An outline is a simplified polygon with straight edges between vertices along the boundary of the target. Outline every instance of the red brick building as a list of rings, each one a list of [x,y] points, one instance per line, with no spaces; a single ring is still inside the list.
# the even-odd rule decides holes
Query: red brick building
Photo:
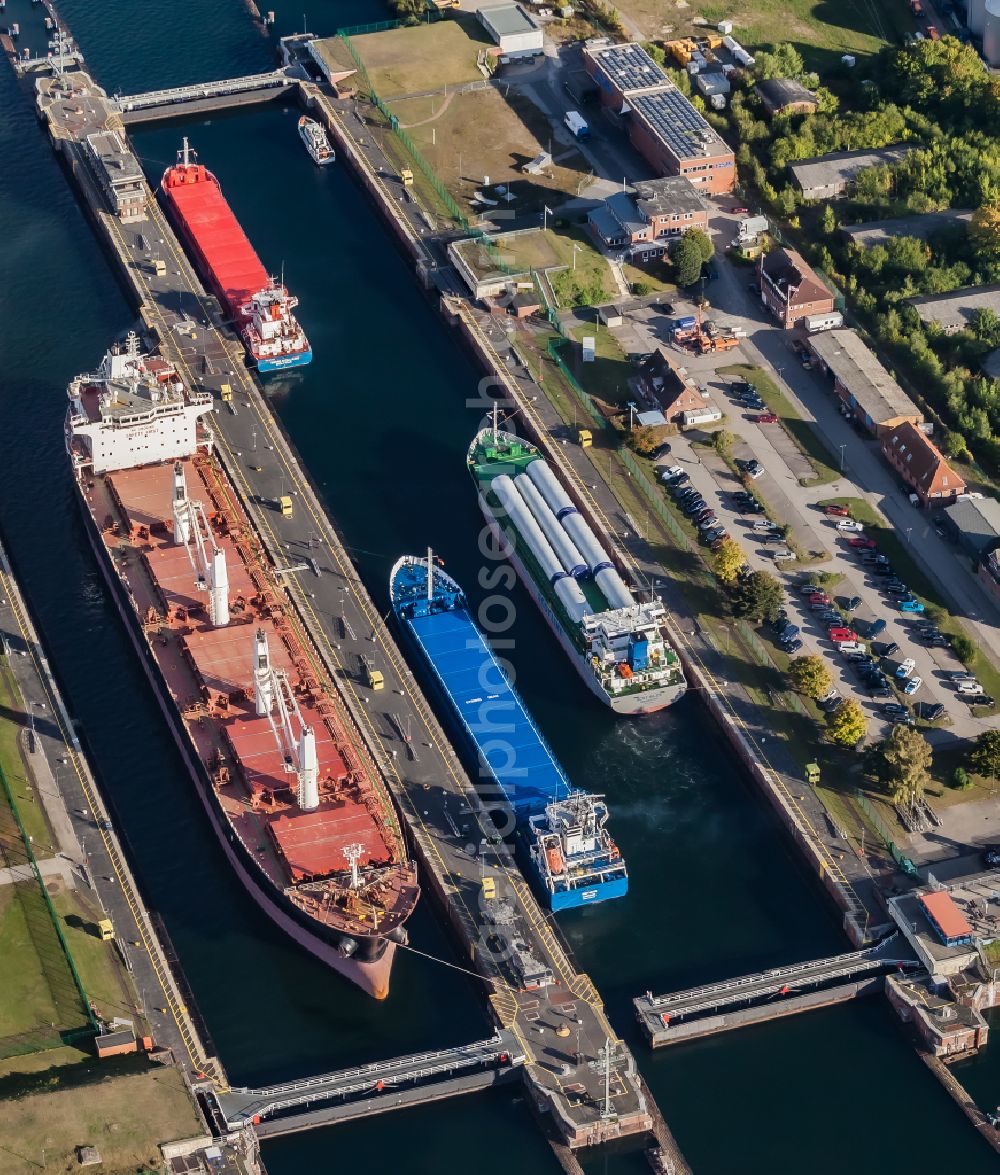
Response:
[[[923,505],[933,502],[944,504],[966,490],[965,482],[948,464],[941,453],[926,434],[909,422],[905,422],[884,435],[881,444],[883,454],[888,462],[919,497]]]
[[[639,379],[648,400],[658,404],[668,422],[677,424],[681,422],[684,413],[705,408],[708,402],[707,398],[690,378],[676,366],[665,351],[659,349],[649,355],[639,366]]]
[[[716,194],[732,192],[736,179],[735,154],[640,44],[612,44],[606,40],[588,42],[584,50],[584,66],[599,88],[602,103],[623,116],[632,143],[660,176],[684,176],[703,193]]]
[[[779,248],[761,256],[758,262],[758,275],[762,299],[765,305],[779,320],[786,329],[791,329],[807,316],[832,313],[834,309],[834,296],[800,254],[792,249]]]

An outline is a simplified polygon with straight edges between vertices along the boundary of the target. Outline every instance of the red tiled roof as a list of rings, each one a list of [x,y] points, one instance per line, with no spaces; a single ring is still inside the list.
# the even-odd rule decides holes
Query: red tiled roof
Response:
[[[883,450],[897,464],[914,487],[927,496],[937,493],[948,495],[964,492],[965,486],[964,480],[950,467],[939,450],[925,433],[909,422],[904,422],[887,433],[883,440]]]
[[[919,900],[945,938],[952,939],[973,935],[972,928],[947,892],[939,891],[921,895]]]

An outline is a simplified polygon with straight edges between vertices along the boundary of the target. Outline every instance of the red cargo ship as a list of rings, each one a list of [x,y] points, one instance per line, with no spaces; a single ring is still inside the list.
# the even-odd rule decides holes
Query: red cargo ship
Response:
[[[69,387],[66,442],[94,544],[223,847],[247,888],[271,917],[299,942],[376,998],[386,996],[395,944],[406,940],[404,926],[420,894],[389,793],[337,690],[290,609],[263,545],[212,451],[213,436],[205,421],[212,397],[188,391],[169,362],[141,353],[135,335],[108,353],[97,374],[77,377]]]
[[[162,188],[167,205],[196,266],[236,326],[259,372],[282,370],[307,364],[313,359],[310,344],[293,313],[299,299],[290,296],[286,288],[268,275],[225,199],[215,175],[194,161],[186,137],[176,165],[164,171]]]

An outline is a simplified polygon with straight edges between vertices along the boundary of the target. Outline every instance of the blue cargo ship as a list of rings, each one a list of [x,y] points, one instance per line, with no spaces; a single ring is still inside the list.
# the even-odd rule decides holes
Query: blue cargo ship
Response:
[[[390,586],[393,608],[403,628],[425,660],[468,751],[478,759],[480,778],[496,783],[514,815],[521,843],[530,861],[535,883],[554,912],[625,896],[629,877],[624,860],[607,830],[608,808],[603,799],[573,788],[471,616],[461,587],[434,562],[430,552],[425,560],[405,555],[393,567]]]

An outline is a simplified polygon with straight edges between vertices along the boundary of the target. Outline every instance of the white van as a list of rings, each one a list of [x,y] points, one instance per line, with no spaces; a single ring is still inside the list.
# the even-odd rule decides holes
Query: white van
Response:
[[[982,687],[979,682],[974,680],[963,680],[957,684],[957,692],[961,694],[979,694],[983,692]]]

